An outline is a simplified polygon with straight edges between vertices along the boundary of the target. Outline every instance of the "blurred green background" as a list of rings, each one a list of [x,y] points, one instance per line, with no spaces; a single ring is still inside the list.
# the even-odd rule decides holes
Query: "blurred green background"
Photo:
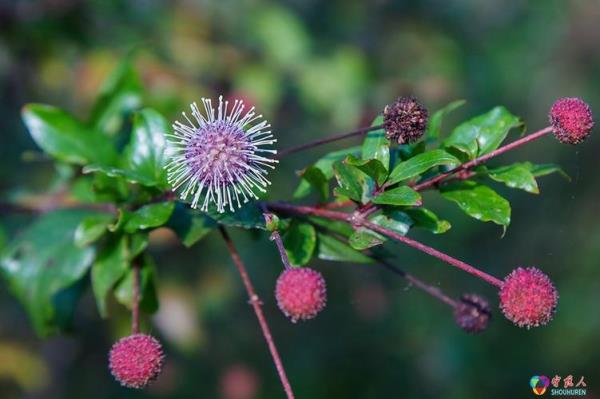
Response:
[[[294,0],[275,2],[254,0],[184,1],[0,0],[0,194],[4,201],[19,194],[44,194],[53,171],[51,164],[30,155],[36,148],[18,116],[24,102],[52,103],[85,117],[103,79],[123,56],[135,47],[137,66],[147,89],[146,102],[173,119],[195,99],[221,94],[242,97],[257,105],[274,127],[281,148],[366,124],[398,95],[415,94],[431,111],[454,99],[465,98],[469,103],[445,122],[446,131],[457,121],[502,103],[526,121],[530,132],[547,125],[547,110],[558,96],[582,96],[600,115],[600,1],[526,1],[426,0],[422,1]],[[264,236],[232,231],[260,295],[298,398],[533,398],[529,383],[531,375],[585,376],[589,398],[596,397],[600,384],[600,237],[598,159],[600,136],[597,130],[585,144],[573,148],[547,138],[505,156],[503,163],[516,159],[560,163],[573,180],[569,183],[557,175],[541,179],[541,196],[496,188],[513,203],[513,221],[504,238],[496,225],[479,223],[431,194],[424,199],[454,225],[449,233],[439,236],[413,230],[411,235],[501,277],[517,266],[538,265],[554,279],[561,295],[558,313],[549,326],[529,331],[512,326],[496,310],[490,330],[479,336],[469,336],[455,327],[450,310],[380,267],[320,262],[311,265],[324,273],[329,285],[329,307],[315,320],[294,326],[277,310],[272,291],[281,267],[274,247]],[[90,291],[80,303],[72,332],[42,341],[35,336],[20,304],[0,284],[0,398],[274,398],[283,397],[272,363],[240,281],[216,232],[190,250],[181,247],[167,230],[154,232],[152,251],[159,264],[161,310],[145,326],[164,342],[169,359],[163,376],[146,392],[122,390],[107,371],[107,353],[113,341],[127,333],[128,313],[114,304],[110,320],[100,320]],[[394,246],[399,266],[457,296],[466,291],[484,294],[497,307],[496,292],[485,284],[406,247]],[[293,173],[320,155],[349,143],[339,143],[288,157],[274,173],[271,199],[287,199],[298,181]],[[0,246],[30,222],[29,216],[1,214]]]

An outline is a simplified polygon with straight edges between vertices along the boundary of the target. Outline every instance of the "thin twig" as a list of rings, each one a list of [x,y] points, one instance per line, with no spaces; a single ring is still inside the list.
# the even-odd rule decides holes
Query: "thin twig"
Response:
[[[279,252],[283,264],[286,270],[293,268],[290,262],[289,258],[285,249],[282,238],[277,228],[275,228],[271,233],[270,239],[274,241]],[[267,211],[265,206],[261,203],[264,211],[263,215],[266,223],[268,226],[273,220],[273,215]]]
[[[140,266],[137,260],[134,260],[132,264],[132,271],[133,275],[132,282],[132,315],[131,326],[132,334],[138,334],[140,330],[139,328],[140,324],[139,317],[140,293]]]
[[[288,399],[293,399],[294,395],[279,354],[270,331],[270,329],[262,311],[261,302],[255,291],[246,269],[232,241],[224,227],[220,225],[219,229],[230,253],[232,259],[238,270],[250,300],[250,304],[252,305],[273,359],[283,387]]]
[[[356,136],[362,135],[371,131],[381,129],[384,125],[378,125],[376,126],[366,127],[355,130],[350,132],[337,134],[324,138],[320,139],[294,147],[292,147],[279,151],[277,158],[279,159],[287,155],[321,145],[340,140]]]
[[[387,236],[439,259],[446,263],[456,267],[485,281],[498,287],[502,287],[502,281],[466,263],[433,248],[393,231],[369,221],[357,213],[352,214],[304,206],[300,206],[284,203],[268,203],[267,206],[270,210],[289,212],[297,214],[312,215],[346,222],[356,227],[362,226]]]

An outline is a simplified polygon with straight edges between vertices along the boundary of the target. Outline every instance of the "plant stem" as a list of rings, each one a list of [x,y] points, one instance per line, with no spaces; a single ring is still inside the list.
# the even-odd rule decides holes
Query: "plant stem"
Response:
[[[139,319],[140,290],[140,267],[138,261],[134,260],[132,264],[132,271],[133,275],[132,284],[132,315],[131,326],[132,334],[138,334],[140,330],[139,327],[140,324]]]
[[[420,191],[428,188],[438,183],[444,179],[458,172],[466,170],[481,164],[492,158],[525,144],[538,139],[552,132],[553,128],[549,126],[515,141],[501,147],[487,154],[462,164],[451,170],[424,182],[413,186],[414,191]]]
[[[356,136],[359,136],[374,130],[382,129],[383,125],[378,125],[376,126],[366,127],[355,130],[350,132],[337,134],[294,147],[287,148],[279,152],[276,158],[279,159],[287,155],[332,142]]]
[[[250,300],[250,304],[252,305],[273,359],[283,387],[288,399],[294,399],[294,395],[279,354],[270,331],[270,329],[262,311],[261,302],[255,291],[246,269],[232,241],[224,227],[220,225],[219,229],[229,251],[232,259],[238,270]]]
[[[446,263],[456,267],[489,283],[498,287],[502,287],[502,281],[466,263],[433,248],[393,231],[371,222],[358,213],[350,214],[342,212],[321,209],[305,206],[299,206],[283,203],[266,204],[269,209],[299,214],[310,215],[337,220],[344,221],[356,227],[360,226],[365,227],[394,239],[439,259]]]
[[[438,287],[431,286],[418,278],[408,273],[394,265],[385,260],[376,258],[376,259],[382,266],[399,275],[404,278],[416,287],[421,290],[433,297],[450,306],[454,308],[458,305],[457,301],[444,294]]]
[[[278,230],[279,229],[274,229],[271,233],[270,239],[274,241],[279,252],[283,264],[286,270],[293,268],[289,260],[287,253],[283,244],[282,238]],[[264,209],[265,212],[263,214],[266,224],[269,225],[273,219],[273,215],[269,213]]]

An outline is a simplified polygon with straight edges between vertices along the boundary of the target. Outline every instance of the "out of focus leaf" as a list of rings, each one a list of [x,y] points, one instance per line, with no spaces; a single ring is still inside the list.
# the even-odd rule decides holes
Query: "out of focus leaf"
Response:
[[[379,186],[383,185],[387,177],[387,171],[380,161],[376,159],[364,160],[357,159],[352,155],[350,155],[343,161],[347,164],[355,167],[372,178]]]
[[[308,182],[312,188],[314,188],[319,195],[320,200],[326,200],[329,195],[329,179],[325,176],[321,170],[315,166],[308,166],[300,175],[304,181]]]
[[[154,262],[147,253],[139,259],[135,261],[140,261],[140,309],[147,313],[154,313],[158,308],[158,301],[156,289],[156,268]],[[124,277],[117,285],[114,291],[116,299],[127,308],[131,309],[133,304],[133,279],[134,273],[132,267],[129,267]]]
[[[443,118],[450,113],[463,105],[467,102],[464,100],[457,100],[450,103],[441,109],[433,113],[429,120],[425,135],[425,139],[436,139],[440,137]]]
[[[138,107],[141,103],[141,97],[142,87],[141,80],[131,62],[129,58],[127,58],[117,66],[104,83],[101,89],[97,100],[93,107],[90,118],[90,125],[100,131],[113,135],[120,129],[125,115]]]
[[[114,215],[110,214],[96,214],[87,217],[82,220],[75,231],[74,241],[77,246],[82,247],[86,246],[100,238],[107,230],[108,227],[114,219]]]
[[[123,235],[119,236],[114,236],[110,239],[99,253],[92,267],[91,276],[92,287],[100,315],[105,318],[108,315],[107,310],[107,299],[108,295],[116,284],[125,274],[130,266],[128,252],[128,236]]]
[[[444,233],[450,229],[451,225],[447,220],[439,219],[437,215],[428,209],[421,207],[418,208],[410,208],[403,211],[410,217],[410,218],[414,223],[413,227],[418,227],[423,228],[429,230],[435,234],[439,234]]]
[[[216,222],[212,219],[204,214],[191,212],[184,204],[176,204],[176,207],[167,224],[177,235],[185,247],[190,247],[203,238],[217,226]]]
[[[175,203],[171,201],[163,202],[145,205],[135,211],[130,213],[126,216],[126,220],[123,227],[125,231],[131,233],[138,230],[161,226],[168,221],[174,209]]]
[[[34,141],[47,153],[60,161],[77,164],[98,163],[108,165],[115,164],[117,153],[108,137],[93,129],[85,126],[69,114],[58,108],[52,106],[40,104],[27,104],[22,111],[22,117]]]
[[[444,146],[454,148],[465,154],[471,159],[488,153],[498,148],[504,140],[511,129],[522,125],[521,121],[517,116],[513,115],[504,107],[498,106],[486,113],[473,118],[461,124],[454,129],[452,133],[444,142]]]
[[[318,257],[321,259],[333,261],[344,261],[358,263],[373,263],[372,259],[339,240],[323,233],[318,233]]]
[[[69,320],[74,306],[57,306],[59,295],[80,280],[85,274],[94,260],[95,250],[91,247],[79,248],[74,243],[74,234],[77,227],[85,217],[90,216],[94,212],[78,210],[61,210],[45,214],[18,236],[3,252],[0,262],[0,269],[17,298],[22,302],[30,316],[38,334],[45,335],[55,332],[63,326],[60,321]],[[74,302],[76,298],[69,296],[70,302]]]
[[[308,263],[312,258],[316,245],[316,232],[314,227],[308,223],[296,222],[292,222],[289,228],[283,236],[283,243],[290,262],[294,266],[302,266]]]
[[[442,165],[452,167],[458,166],[460,162],[458,159],[444,150],[436,149],[415,156],[398,164],[391,172],[387,184],[391,185],[417,176],[434,167]]]
[[[508,187],[521,189],[530,193],[537,194],[540,192],[534,176],[527,166],[520,164],[512,164],[514,165],[505,166],[488,170],[489,177],[496,181],[504,183]]]
[[[379,161],[386,171],[389,169],[390,151],[389,149],[390,143],[386,136],[383,128],[368,132],[364,140],[362,148],[362,160],[369,160],[373,159]],[[383,116],[379,115],[373,122],[371,126],[381,125],[383,122]]]
[[[571,179],[569,175],[559,166],[555,164],[533,164],[529,162],[525,162],[521,164],[528,169],[532,173],[534,177],[540,177],[548,175],[554,173],[558,173],[566,179],[570,181]]]
[[[405,206],[420,205],[422,202],[421,195],[417,192],[411,188],[407,186],[400,186],[383,192],[374,197],[372,201],[376,204],[388,205],[401,206]]]
[[[461,209],[470,216],[483,221],[491,221],[505,227],[510,224],[511,210],[509,202],[487,186],[470,181],[459,182],[441,187],[441,192],[443,197],[458,204]]]

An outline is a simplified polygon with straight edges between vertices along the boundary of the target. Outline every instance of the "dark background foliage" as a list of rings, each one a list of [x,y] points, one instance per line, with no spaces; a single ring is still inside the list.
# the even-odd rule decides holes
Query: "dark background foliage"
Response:
[[[446,121],[446,126],[502,103],[526,120],[529,132],[546,125],[549,106],[559,96],[581,96],[600,114],[599,74],[600,70],[600,3],[592,1],[340,1],[155,1],[0,0],[0,192],[3,200],[43,195],[53,171],[51,164],[34,156],[37,150],[20,120],[20,108],[28,101],[51,103],[85,117],[104,77],[129,50],[137,49],[136,64],[148,89],[146,101],[172,119],[199,96],[238,95],[255,102],[275,127],[281,148],[368,123],[386,104],[400,94],[416,94],[431,110],[462,97],[469,103]],[[292,326],[275,307],[272,290],[281,268],[276,251],[263,235],[234,232],[233,237],[248,262],[298,398],[499,398],[532,396],[528,379],[535,374],[585,376],[591,398],[600,384],[598,339],[600,294],[597,155],[600,139],[596,131],[586,143],[577,147],[564,146],[549,137],[505,156],[509,160],[560,163],[572,178],[571,184],[555,175],[541,180],[542,196],[498,188],[513,203],[513,221],[504,238],[496,225],[477,223],[431,195],[430,206],[453,223],[451,232],[437,236],[415,230],[410,234],[501,277],[517,266],[538,265],[554,278],[561,295],[558,313],[550,326],[530,331],[516,328],[496,312],[491,329],[481,336],[471,337],[456,328],[448,309],[377,266],[314,262],[329,282],[329,306],[312,322]],[[164,340],[169,358],[163,378],[148,391],[132,392],[121,389],[107,372],[106,355],[113,341],[127,332],[128,314],[116,304],[111,304],[112,319],[100,320],[90,291],[82,298],[71,333],[44,340],[37,338],[23,309],[2,284],[0,291],[0,398],[220,397],[233,366],[241,365],[256,384],[256,398],[282,397],[281,389],[255,320],[224,247],[215,233],[188,251],[176,244],[168,231],[153,232],[151,250],[158,262],[161,309],[145,326]],[[481,282],[410,249],[396,245],[401,266],[456,296],[469,291],[485,294],[496,305],[495,291]],[[290,157],[274,172],[271,199],[287,198],[297,183],[293,173],[327,150],[319,149]],[[1,214],[0,247],[28,223],[29,216]]]

